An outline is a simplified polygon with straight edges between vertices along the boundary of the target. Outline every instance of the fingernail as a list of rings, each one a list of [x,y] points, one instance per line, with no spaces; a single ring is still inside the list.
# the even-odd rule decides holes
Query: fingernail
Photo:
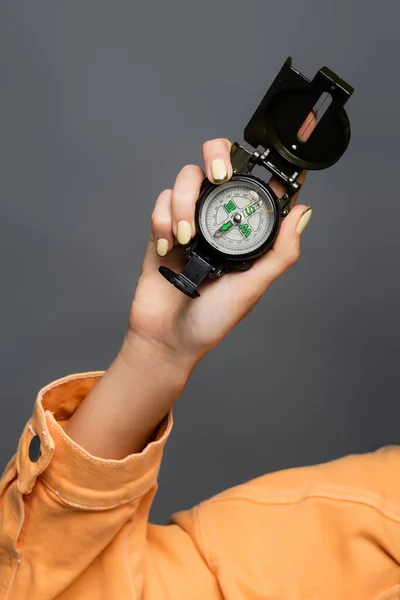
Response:
[[[166,255],[168,251],[168,240],[163,238],[160,238],[157,243],[157,247],[156,250],[158,255],[162,257]]]
[[[296,230],[297,233],[300,234],[303,232],[309,221],[311,217],[312,211],[312,207],[310,206],[305,209],[298,223]]]
[[[191,237],[192,229],[190,223],[186,221],[183,220],[178,223],[177,238],[179,243],[183,245],[187,244],[190,241]]]
[[[226,180],[228,175],[227,170],[225,163],[223,159],[217,158],[219,159],[216,159],[212,162],[211,167],[212,174],[214,181],[218,183],[222,182]]]

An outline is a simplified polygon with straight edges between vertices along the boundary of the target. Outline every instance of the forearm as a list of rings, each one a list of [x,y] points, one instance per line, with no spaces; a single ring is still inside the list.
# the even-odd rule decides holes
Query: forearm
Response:
[[[182,364],[166,352],[162,352],[140,339],[130,337],[129,342],[125,339],[121,351],[97,385],[91,390],[64,428],[67,435],[93,455],[101,458],[120,459],[130,454],[141,452],[149,441],[155,429],[171,408],[184,389],[194,365]]]

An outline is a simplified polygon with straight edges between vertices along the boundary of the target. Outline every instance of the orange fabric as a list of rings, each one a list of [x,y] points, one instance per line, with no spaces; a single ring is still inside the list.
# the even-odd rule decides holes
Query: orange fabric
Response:
[[[189,510],[176,513],[166,526],[148,524],[148,515],[157,487],[157,478],[164,447],[172,428],[172,413],[168,415],[159,428],[153,441],[140,453],[115,461],[95,458],[64,434],[63,425],[104,372],[91,372],[69,376],[51,383],[39,392],[31,418],[23,430],[16,453],[9,462],[0,481],[0,600],[7,600],[265,600],[391,600],[400,598],[400,446],[387,447],[370,454],[350,456],[321,465],[292,469],[263,476],[224,492]],[[35,463],[29,459],[29,445],[34,434],[41,437],[41,455]]]

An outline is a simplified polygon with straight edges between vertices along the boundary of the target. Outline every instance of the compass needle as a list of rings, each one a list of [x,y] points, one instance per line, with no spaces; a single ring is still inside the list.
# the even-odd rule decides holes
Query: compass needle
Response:
[[[218,229],[216,231],[214,234],[214,237],[218,237],[222,235],[232,227],[233,227],[233,225],[232,221],[229,221],[224,224]]]

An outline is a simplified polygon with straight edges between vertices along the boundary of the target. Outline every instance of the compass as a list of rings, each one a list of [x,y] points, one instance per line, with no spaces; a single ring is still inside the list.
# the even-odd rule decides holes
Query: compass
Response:
[[[255,253],[259,253],[265,241],[269,239],[277,221],[276,202],[269,189],[253,177],[236,176],[224,186],[216,188],[205,194],[198,204],[198,213],[197,218],[199,231],[204,237],[207,243],[215,250],[232,258],[237,257],[251,256]]]
[[[355,89],[326,67],[321,68],[311,81],[292,67],[292,61],[289,56],[244,130],[244,139],[254,150],[248,150],[237,142],[232,145],[231,156],[233,175],[227,183],[217,185],[204,178],[196,206],[195,215],[196,235],[184,248],[187,263],[180,274],[164,266],[159,267],[160,273],[179,290],[191,298],[199,297],[198,287],[205,278],[215,279],[231,271],[248,270],[256,260],[270,250],[278,234],[282,221],[291,210],[291,199],[301,188],[298,178],[302,170],[322,170],[335,164],[346,150],[350,140],[350,123],[343,107]],[[284,184],[285,191],[279,199],[267,182],[251,173],[255,166],[264,167],[268,176],[273,175]],[[316,116],[316,125],[309,136],[302,126],[312,111]]]

